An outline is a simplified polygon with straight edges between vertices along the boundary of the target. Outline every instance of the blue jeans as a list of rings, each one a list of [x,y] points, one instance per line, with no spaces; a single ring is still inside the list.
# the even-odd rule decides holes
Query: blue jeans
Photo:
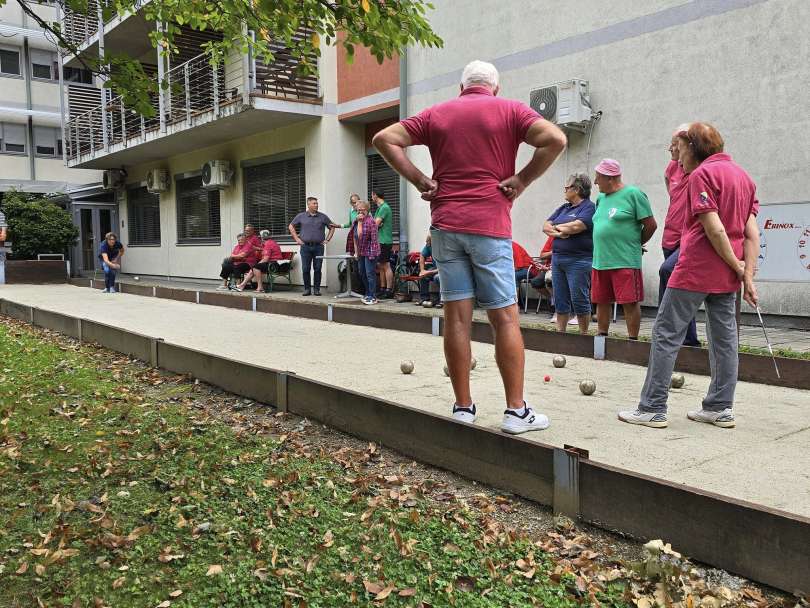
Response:
[[[305,291],[310,291],[312,278],[309,271],[314,267],[314,288],[317,292],[320,290],[322,274],[322,268],[323,260],[316,257],[324,255],[324,246],[320,243],[312,244],[306,243],[300,246],[300,252],[302,263],[302,272],[304,287]]]
[[[432,253],[439,270],[442,301],[447,302],[466,300],[475,298],[482,309],[495,309],[507,307],[517,302],[514,278],[514,270],[511,239],[490,237],[481,235],[444,231],[431,226]]]
[[[361,256],[358,261],[359,271],[365,287],[365,294],[367,299],[374,299],[376,291],[376,267],[378,259],[377,257],[371,257]]]
[[[572,311],[577,315],[591,315],[591,308],[590,289],[591,281],[592,257],[583,257],[575,255],[554,253],[552,257],[552,285],[554,294],[555,308],[557,314],[570,315]]]
[[[115,288],[116,270],[111,267],[106,263],[102,261],[102,266],[105,277],[105,289],[107,290]]]
[[[659,308],[663,301],[665,290],[679,258],[679,248],[674,249],[661,248],[665,259],[659,270]],[[683,345],[690,346],[701,346],[700,342],[697,336],[696,326],[696,322],[694,318],[688,324],[686,333],[683,341]]]
[[[440,281],[438,273],[419,279],[420,300],[424,301],[431,299],[430,294],[430,284],[433,282],[440,286]]]

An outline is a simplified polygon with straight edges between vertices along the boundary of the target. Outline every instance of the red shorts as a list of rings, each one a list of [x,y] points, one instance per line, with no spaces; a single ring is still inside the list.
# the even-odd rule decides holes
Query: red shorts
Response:
[[[591,283],[591,299],[594,304],[608,304],[612,303],[625,304],[640,302],[644,299],[643,278],[641,269],[621,268],[622,269],[599,270],[593,268]]]

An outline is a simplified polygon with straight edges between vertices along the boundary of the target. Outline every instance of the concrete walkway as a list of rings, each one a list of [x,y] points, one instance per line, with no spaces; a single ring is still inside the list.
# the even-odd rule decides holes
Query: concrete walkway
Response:
[[[738,385],[736,411],[738,428],[727,430],[690,422],[685,417],[686,410],[698,407],[710,381],[705,377],[688,375],[685,388],[671,392],[670,428],[661,430],[630,426],[616,421],[616,409],[635,406],[645,371],[643,367],[569,356],[566,368],[556,369],[551,366],[551,354],[529,351],[527,355],[527,399],[552,418],[551,429],[523,436],[552,445],[572,444],[589,450],[594,460],[810,517],[810,392],[748,383]],[[122,294],[112,294],[68,285],[46,286],[0,286],[0,298],[110,324],[193,348],[265,366],[290,370],[302,375],[444,415],[448,414],[453,392],[442,370],[444,362],[440,339],[427,335],[353,326]],[[502,391],[492,346],[475,342],[473,349],[479,363],[473,374],[473,390],[479,409],[479,424],[497,428],[502,414]],[[596,380],[597,394],[588,398],[579,393],[578,384],[583,377]],[[415,374],[406,377],[398,371],[401,359],[415,360]],[[552,380],[546,383],[541,379],[548,373]]]
[[[766,326],[771,343],[774,348],[788,349],[801,353],[810,353],[810,330],[782,327],[779,317],[766,317]],[[302,296],[300,286],[289,287],[282,282],[277,291],[271,294],[257,294],[251,291],[243,292],[247,295],[294,301],[302,301],[323,303],[338,303],[342,305],[361,305],[358,299],[334,299],[334,292],[326,292],[319,298]],[[125,283],[150,286],[154,285],[214,292],[221,281],[190,281],[157,279],[152,277],[135,281],[131,275],[123,275],[118,278]],[[754,316],[749,324],[745,324],[745,317],[740,329],[740,344],[751,347],[765,349],[766,344],[762,330]],[[521,323],[526,326],[532,326],[555,329],[555,325],[551,322],[549,313],[544,309],[536,313],[536,303],[530,304],[527,313],[521,313]],[[441,315],[441,310],[421,309],[410,303],[397,303],[391,299],[380,302],[376,307],[385,310],[430,316]],[[626,327],[620,311],[618,321],[611,324],[610,332],[618,336],[627,336]],[[642,318],[640,336],[651,336],[654,318],[648,316]],[[697,326],[699,338],[705,343],[706,337],[705,323],[698,321]],[[482,310],[475,310],[475,319],[486,320],[486,313]],[[570,327],[569,332],[577,331],[576,327]],[[595,331],[596,327],[595,322],[590,328]]]

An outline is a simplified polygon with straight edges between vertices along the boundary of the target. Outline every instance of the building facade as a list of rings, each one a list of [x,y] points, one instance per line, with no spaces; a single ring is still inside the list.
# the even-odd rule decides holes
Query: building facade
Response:
[[[605,11],[603,3],[504,2],[493,12],[491,3],[478,0],[466,3],[437,2],[429,20],[445,43],[444,49],[409,49],[404,60],[379,64],[361,53],[350,67],[338,46],[323,49],[317,79],[300,81],[280,48],[277,65],[263,66],[249,56],[234,56],[216,69],[200,64],[198,35],[191,33],[176,65],[161,64],[146,37],[152,25],[137,16],[76,28],[91,51],[102,36],[106,47],[128,52],[174,83],[167,94],[155,100],[156,116],[145,120],[110,100],[80,115],[68,108],[65,115],[65,147],[68,166],[87,169],[126,169],[126,181],[118,191],[117,224],[129,251],[125,270],[134,274],[213,279],[245,221],[270,229],[285,248],[293,248],[285,227],[310,194],[321,199],[321,209],[339,223],[346,222],[350,193],[368,196],[371,184],[382,183],[402,222],[401,240],[411,251],[420,248],[429,225],[429,209],[410,185],[400,193],[399,180],[370,148],[372,134],[396,119],[457,95],[460,71],[471,58],[492,61],[501,71],[501,95],[529,102],[532,89],[577,78],[588,82],[591,107],[602,119],[569,133],[569,148],[549,172],[526,191],[513,208],[514,237],[532,253],[543,245],[542,222],[562,200],[562,187],[568,173],[591,170],[602,156],[621,160],[626,180],[647,192],[661,226],[668,202],[663,179],[672,129],[684,122],[701,119],[716,124],[726,140],[726,149],[756,180],[762,205],[809,201],[810,119],[800,93],[810,85],[810,49],[801,30],[810,16],[810,4],[802,0],[658,0],[643,3],[620,0]],[[764,309],[777,314],[810,316],[810,282],[760,283]],[[656,305],[660,253],[660,228],[644,257],[645,304]],[[233,173],[229,186],[213,191],[203,190],[199,172],[211,160],[228,160]],[[158,194],[147,191],[147,179],[154,168],[168,172],[168,187]],[[412,157],[429,174],[430,164],[425,148],[413,148]],[[331,243],[326,254],[342,253],[346,230]],[[335,281],[335,264],[327,265],[326,281]],[[520,150],[519,163],[528,161],[530,149]],[[66,56],[64,66],[75,67],[75,59]]]

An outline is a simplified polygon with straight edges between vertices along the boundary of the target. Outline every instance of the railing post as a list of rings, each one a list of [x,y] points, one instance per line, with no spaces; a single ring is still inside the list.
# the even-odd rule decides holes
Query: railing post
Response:
[[[121,140],[125,147],[127,143],[126,120],[125,116],[126,114],[125,109],[122,101],[123,100],[119,101],[120,106],[121,122]]]
[[[145,120],[143,115],[141,113],[140,117],[141,129],[141,135],[143,140],[145,140],[146,133],[145,126]]]
[[[157,61],[159,88],[158,95],[158,105],[160,129],[161,134],[166,134],[165,102],[166,99],[163,84],[165,73],[164,58],[162,55],[162,46],[159,39],[157,46]],[[157,31],[162,34],[163,30],[163,23],[159,21],[157,24]]]
[[[189,66],[187,61],[184,65],[184,81],[185,95],[186,117],[187,122],[190,127],[191,115],[190,88],[189,77]]]
[[[219,114],[219,97],[218,74],[218,64],[213,65],[213,107],[214,117],[217,117]]]
[[[88,120],[90,127],[90,148],[89,152],[92,153],[95,149],[95,132],[93,128],[93,111],[91,110],[89,114],[89,120]]]
[[[106,108],[107,97],[107,93],[104,87],[105,80],[102,76],[102,85],[100,90],[101,94],[101,107],[102,139],[103,147],[105,151],[109,151],[109,145]],[[98,46],[99,58],[103,59],[105,51],[104,38],[104,23],[101,3],[97,3],[97,16]]]

